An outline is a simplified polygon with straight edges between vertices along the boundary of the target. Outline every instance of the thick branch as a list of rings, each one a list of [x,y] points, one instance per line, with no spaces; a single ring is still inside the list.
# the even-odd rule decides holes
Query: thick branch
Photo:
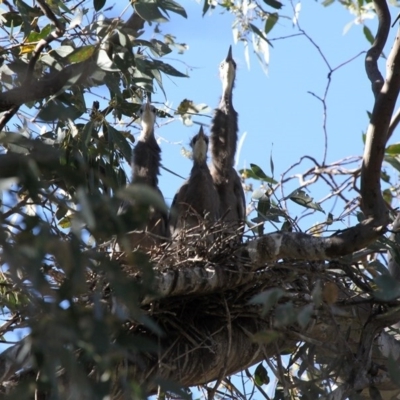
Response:
[[[385,226],[376,226],[375,221],[371,219],[363,222],[351,228],[338,232],[327,238],[310,236],[304,233],[288,232],[277,232],[266,235],[248,243],[247,247],[252,261],[256,266],[262,265],[268,262],[276,261],[283,258],[301,260],[327,260],[350,254],[367,246],[385,232]]]
[[[32,78],[36,62],[37,62],[43,49],[47,46],[53,41],[63,36],[65,30],[61,23],[58,20],[47,4],[42,0],[37,0],[37,2],[42,11],[53,23],[56,27],[55,31],[50,33],[46,38],[40,40],[36,46],[34,50],[27,69],[24,85],[23,86],[25,91],[27,89],[25,85],[30,85]],[[4,129],[5,126],[8,122],[18,111],[21,104],[14,104],[10,105],[10,107],[6,109],[7,111],[0,119],[0,131]]]
[[[376,222],[383,225],[388,223],[388,213],[383,199],[381,194],[380,181],[381,168],[385,149],[389,126],[397,99],[400,87],[400,38],[398,32],[387,62],[386,80],[379,94],[376,99],[367,133],[361,173],[361,192],[362,200],[361,207],[367,218],[371,217],[375,218]]]
[[[10,90],[6,92],[0,93],[0,111],[7,111],[14,107],[18,107],[28,102],[37,101],[56,94],[72,79],[77,76],[79,72],[83,72],[90,73],[95,67],[90,60],[86,62],[66,66],[62,71],[55,71],[38,80],[28,81],[26,85]],[[139,35],[144,25],[144,21],[141,17],[134,13],[127,21],[125,25],[127,28],[131,29],[134,34]],[[29,75],[29,70],[33,68],[45,40],[50,41],[52,34],[49,37],[39,42],[35,49],[35,54],[27,70],[27,78]],[[46,6],[42,10],[48,18],[54,22],[57,20],[57,27],[56,32],[52,36],[57,35],[62,33],[61,27],[56,17],[52,18],[52,14],[47,13],[48,5],[42,0],[40,4]],[[110,39],[117,40],[118,36],[117,34]],[[12,117],[11,115],[3,125]]]
[[[384,47],[386,43],[389,32],[391,20],[390,14],[386,0],[374,0],[375,11],[377,13],[379,24],[375,40],[370,49],[368,50],[365,61],[365,66],[366,72],[371,83],[373,94],[377,97],[384,83],[384,80],[378,66],[378,60],[382,53]]]

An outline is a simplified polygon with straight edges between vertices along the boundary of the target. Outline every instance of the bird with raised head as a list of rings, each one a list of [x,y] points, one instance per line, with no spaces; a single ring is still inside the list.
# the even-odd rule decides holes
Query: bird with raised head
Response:
[[[179,233],[184,229],[189,230],[193,233],[198,229],[191,229],[197,227],[200,229],[211,227],[219,218],[219,198],[210,173],[207,163],[208,138],[205,134],[201,126],[199,132],[193,137],[190,144],[192,148],[193,164],[189,178],[180,188],[177,192],[172,202],[169,222],[171,237],[176,238]],[[212,233],[207,237],[212,240]]]
[[[146,103],[141,106],[139,113],[142,129],[136,145],[133,150],[132,163],[131,161],[132,173],[132,185],[140,184],[152,188],[164,203],[164,198],[158,186],[158,175],[160,174],[161,156],[161,149],[156,140],[154,133],[154,129],[156,118],[156,110],[147,98]],[[129,234],[131,245],[133,249],[139,247],[143,250],[147,250],[163,242],[168,235],[168,230],[167,226],[168,218],[165,212],[154,207],[146,207],[147,218],[140,230],[135,230]],[[135,207],[135,210],[143,209],[143,205],[138,200],[131,203],[125,202],[122,208],[122,215],[128,207]]]
[[[222,82],[222,96],[218,107],[215,111],[211,126],[211,152],[212,156],[211,173],[213,180],[219,196],[220,204],[220,214],[229,234],[236,234],[240,241],[243,232],[245,219],[245,197],[241,181],[234,167],[238,135],[238,114],[233,107],[232,96],[236,74],[236,64],[232,56],[232,49],[230,45],[227,57],[220,63],[220,78]]]

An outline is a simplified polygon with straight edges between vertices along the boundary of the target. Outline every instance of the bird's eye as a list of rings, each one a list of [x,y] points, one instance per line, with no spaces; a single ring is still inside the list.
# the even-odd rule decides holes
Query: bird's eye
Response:
[[[156,109],[153,105],[151,108],[151,111],[154,113],[156,113]]]

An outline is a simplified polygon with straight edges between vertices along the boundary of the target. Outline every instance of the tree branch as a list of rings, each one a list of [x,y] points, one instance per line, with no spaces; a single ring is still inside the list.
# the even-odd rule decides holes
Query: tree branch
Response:
[[[27,91],[26,85],[30,85],[36,63],[40,56],[43,49],[47,46],[53,41],[63,36],[64,32],[65,32],[64,28],[44,0],[37,0],[37,3],[41,9],[44,14],[53,22],[56,27],[55,31],[50,33],[46,38],[40,40],[36,46],[33,52],[27,68],[27,70],[24,84],[22,88]],[[0,131],[4,129],[5,126],[14,115],[19,111],[19,106],[26,102],[19,103],[21,104],[16,103],[12,104],[7,108],[5,113],[0,119]]]
[[[381,170],[389,127],[400,88],[400,38],[398,32],[387,62],[386,75],[386,80],[381,90],[376,99],[366,137],[366,141],[361,172],[361,207],[364,213],[367,218],[375,218],[376,222],[383,225],[388,223],[388,214],[386,206],[381,194],[380,181]]]
[[[375,10],[377,14],[379,23],[377,33],[374,42],[371,47],[367,52],[365,63],[365,67],[367,75],[371,83],[373,94],[377,97],[384,83],[384,80],[378,66],[378,60],[382,53],[384,47],[386,43],[389,32],[391,21],[391,17],[386,0],[374,0]]]

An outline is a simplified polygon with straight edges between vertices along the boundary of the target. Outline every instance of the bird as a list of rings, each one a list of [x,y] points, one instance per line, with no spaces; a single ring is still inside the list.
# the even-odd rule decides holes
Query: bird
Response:
[[[192,148],[193,160],[193,166],[188,179],[178,190],[172,202],[169,223],[171,238],[175,239],[184,228],[186,231],[191,230],[191,233],[196,233],[196,229],[190,230],[197,227],[201,230],[203,226],[210,227],[219,219],[219,197],[213,182],[207,163],[207,154],[209,139],[201,126],[199,132],[192,139],[190,144]],[[213,240],[213,234],[207,235],[207,241]]]
[[[220,202],[220,215],[227,227],[227,233],[232,234],[237,233],[238,240],[241,241],[244,228],[246,206],[245,205],[245,197],[242,185],[241,180],[234,167],[238,135],[238,115],[233,106],[232,97],[236,74],[236,64],[232,56],[232,48],[230,45],[227,57],[220,63],[220,78],[222,82],[222,95],[219,105],[215,110],[211,125],[211,152],[212,156],[211,167],[211,175],[218,193]]]
[[[142,129],[136,145],[133,150],[131,165],[132,169],[132,184],[139,186],[152,188],[159,196],[163,203],[164,198],[158,186],[158,177],[160,173],[161,157],[161,149],[155,138],[154,132],[154,128],[156,117],[156,109],[147,98],[147,102],[140,107],[139,113]],[[133,249],[139,248],[146,251],[157,245],[162,243],[168,236],[168,218],[167,213],[150,205],[150,208],[146,207],[146,211],[148,211],[148,217],[144,224],[141,231],[135,230],[129,234],[130,242]],[[136,203],[125,202],[122,207],[123,211],[119,213],[121,214],[129,207],[135,207],[135,211],[144,210]]]

